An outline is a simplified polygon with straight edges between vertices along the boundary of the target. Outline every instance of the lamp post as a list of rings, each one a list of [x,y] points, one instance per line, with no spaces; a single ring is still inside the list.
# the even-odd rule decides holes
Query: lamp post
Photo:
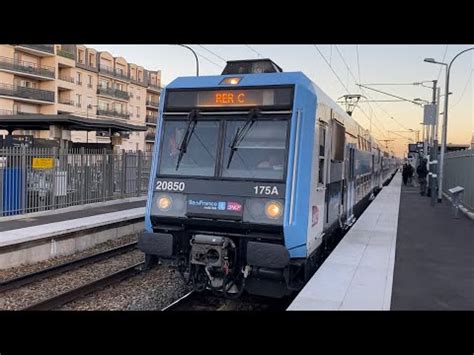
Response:
[[[196,62],[196,76],[199,76],[199,62],[198,57],[195,51],[190,47],[186,45],[179,44],[177,45],[186,48],[192,52],[195,58]]]
[[[449,92],[449,88],[450,70],[453,63],[459,56],[469,51],[474,50],[474,47],[471,47],[460,52],[451,60],[449,64],[435,61],[433,58],[425,58],[424,61],[430,63],[434,64],[438,64],[446,66],[445,94],[444,109],[443,121],[442,130],[442,143],[440,161],[439,177],[438,198],[438,202],[442,202],[442,189],[443,183],[444,163],[447,135],[448,109]]]

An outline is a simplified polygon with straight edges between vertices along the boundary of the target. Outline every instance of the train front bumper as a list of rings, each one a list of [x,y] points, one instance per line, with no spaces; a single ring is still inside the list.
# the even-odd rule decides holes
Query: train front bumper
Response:
[[[138,249],[146,254],[160,256],[158,257],[168,258],[173,257],[174,253],[174,242],[173,235],[168,233],[153,233],[145,232],[140,234],[138,238]]]

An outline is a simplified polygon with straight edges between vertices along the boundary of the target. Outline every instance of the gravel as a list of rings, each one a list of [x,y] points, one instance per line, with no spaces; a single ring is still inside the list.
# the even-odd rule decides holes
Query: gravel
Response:
[[[169,304],[178,299],[190,291],[181,278],[180,274],[176,270],[165,265],[160,265],[155,268],[123,281],[115,285],[110,286],[100,291],[63,306],[61,310],[160,310]]]
[[[105,276],[126,267],[140,262],[144,260],[144,255],[140,250],[136,250],[124,254],[73,270],[60,275],[45,279],[22,287],[18,289],[9,290],[1,294],[0,303],[0,310],[17,310],[33,304],[45,299],[72,289]]]
[[[44,261],[32,264],[27,264],[7,269],[0,270],[0,280],[5,280],[41,270],[60,264],[104,251],[122,245],[137,241],[137,234],[134,234],[111,240],[95,245],[95,246],[73,254],[65,256],[60,256]]]
[[[153,269],[144,272],[75,301],[65,305],[60,309],[67,310],[159,310],[189,292],[176,269],[164,265],[160,265]],[[126,267],[144,260],[143,252],[136,250],[89,265],[12,290],[0,294],[0,310],[17,310],[40,301],[84,284]],[[135,234],[101,243],[89,249],[66,256],[55,257],[50,260],[3,270],[0,270],[0,280],[5,280],[74,260],[138,240]]]

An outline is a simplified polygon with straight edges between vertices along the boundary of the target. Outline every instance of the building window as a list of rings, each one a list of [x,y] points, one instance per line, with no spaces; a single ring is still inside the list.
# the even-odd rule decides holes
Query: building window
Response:
[[[109,82],[105,80],[100,80],[99,82],[99,86],[102,88],[109,88]]]
[[[88,77],[88,87],[91,88],[93,87],[93,78],[90,74]]]
[[[140,117],[140,113],[139,110],[140,112],[140,108],[138,105],[136,108],[136,117],[140,118],[138,117]]]
[[[89,55],[89,66],[95,67],[94,62],[94,56],[91,52]]]
[[[80,72],[77,72],[77,74],[76,81],[77,85],[82,85],[82,77]]]
[[[76,105],[77,107],[81,107],[82,105],[82,101],[81,103],[82,96],[80,94],[76,94]]]
[[[105,111],[109,111],[109,104],[108,102],[100,101],[99,101],[98,105],[100,109]]]
[[[123,105],[118,103],[115,103],[115,107],[114,107],[116,112],[121,113],[125,113]]]
[[[82,64],[84,64],[84,51],[79,49],[78,52],[78,62]]]

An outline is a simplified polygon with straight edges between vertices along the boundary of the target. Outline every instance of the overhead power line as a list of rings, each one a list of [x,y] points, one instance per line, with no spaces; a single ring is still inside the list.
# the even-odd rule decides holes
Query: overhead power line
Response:
[[[326,63],[329,67],[340,83],[343,86],[347,93],[349,93],[349,91],[345,84],[343,82],[333,68],[321,51],[318,47],[319,46],[315,45],[314,46],[321,56]]]
[[[314,45],[314,46],[323,59],[336,77],[339,82],[348,93],[349,91],[348,89],[339,76],[332,66],[321,51],[317,45]],[[368,119],[370,124],[377,128],[382,134],[385,138],[385,132],[372,122],[372,119],[360,106],[359,109],[364,116]],[[373,109],[372,112],[373,114]]]
[[[202,54],[200,52],[196,51],[195,51],[198,56],[213,64],[222,69],[224,66],[215,62]]]
[[[468,86],[472,79],[473,73],[474,70],[471,70],[470,74],[462,92],[462,93],[458,101],[450,107],[452,108],[456,106],[461,102],[464,95]]]
[[[335,47],[339,55],[346,67],[353,79],[355,84],[357,85],[357,80],[351,69],[337,45],[335,45]],[[375,118],[382,126],[385,131],[386,129],[383,123],[378,118],[371,104],[367,101],[367,102],[372,113]],[[359,87],[360,92],[365,94],[369,99],[373,100],[373,98],[361,88]]]
[[[244,45],[248,48],[258,56],[261,58],[264,58],[264,56],[259,53],[261,52],[259,52],[249,45]]]
[[[217,54],[213,51],[209,49],[202,45],[197,45],[202,48],[208,52],[212,54],[216,57],[224,61],[225,62],[227,62],[227,60],[221,56]]]
[[[360,83],[361,81],[360,67],[359,52],[358,45],[356,45],[357,62],[358,70],[358,77]]]
[[[444,62],[447,54],[448,48],[449,45],[446,45],[443,57],[441,61],[442,62]],[[441,74],[443,66],[440,66],[438,74],[437,81],[439,81]]]

